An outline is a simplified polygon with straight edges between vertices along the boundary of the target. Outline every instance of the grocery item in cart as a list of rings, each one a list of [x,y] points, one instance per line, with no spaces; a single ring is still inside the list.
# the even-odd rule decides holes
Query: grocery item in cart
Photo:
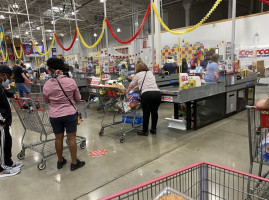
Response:
[[[161,193],[156,196],[153,200],[193,200],[193,199],[169,187],[166,187]]]
[[[269,163],[269,133],[264,140],[263,139],[260,145],[259,151],[259,155],[261,155],[263,160],[268,163]]]
[[[137,93],[132,92],[134,93],[130,93],[129,92],[128,97],[130,103],[129,106],[132,107],[133,107],[137,106],[140,102],[139,98],[140,100],[140,95],[141,94]]]
[[[119,102],[115,105],[125,113],[129,112],[131,109],[129,106],[129,103],[127,102]]]

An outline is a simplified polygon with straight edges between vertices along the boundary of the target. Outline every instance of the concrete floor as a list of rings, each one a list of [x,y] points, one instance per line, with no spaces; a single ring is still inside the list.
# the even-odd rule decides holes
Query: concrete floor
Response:
[[[87,138],[87,145],[85,150],[78,149],[78,157],[82,160],[86,161],[86,166],[74,172],[70,172],[70,155],[68,150],[64,150],[64,156],[68,160],[68,164],[58,171],[56,165],[57,159],[55,154],[47,159],[47,167],[43,170],[38,170],[37,166],[41,158],[39,154],[27,149],[23,167],[20,174],[12,177],[0,179],[0,188],[1,200],[35,199],[43,200],[67,200],[71,199],[88,200],[94,200],[130,187],[200,161],[206,161],[243,171],[248,173],[249,165],[249,159],[247,123],[247,113],[244,111],[196,131],[187,132],[167,128],[167,123],[164,118],[171,117],[173,110],[173,104],[162,104],[159,111],[158,135],[141,136],[137,136],[135,131],[128,133],[125,144],[119,142],[120,135],[112,132],[116,130],[107,129],[102,137],[98,135],[102,113],[96,111],[94,107],[88,110],[88,118],[78,127],[78,134]],[[18,159],[16,157],[20,149],[20,143],[22,136],[23,128],[16,114],[13,113],[13,123],[12,128],[14,161]],[[258,87],[256,91],[256,100],[266,98],[268,93],[268,87]],[[101,157],[93,158],[89,155],[90,152],[98,149],[103,149],[107,150],[107,154]],[[38,140],[40,134],[29,132],[26,136],[26,142],[33,142]],[[258,172],[255,167],[254,173]]]

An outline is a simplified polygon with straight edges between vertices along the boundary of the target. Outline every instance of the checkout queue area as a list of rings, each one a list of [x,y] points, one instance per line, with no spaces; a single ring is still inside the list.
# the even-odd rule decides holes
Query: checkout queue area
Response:
[[[0,88],[0,200],[24,199],[79,200],[141,199],[150,200],[225,199],[229,200],[248,199],[269,200],[269,103],[268,98],[269,86],[269,39],[268,35],[269,1],[211,0],[200,1],[156,0],[146,1],[142,0],[124,1],[113,0],[85,1],[80,0],[62,1],[48,0],[30,1],[6,0],[0,8]]]

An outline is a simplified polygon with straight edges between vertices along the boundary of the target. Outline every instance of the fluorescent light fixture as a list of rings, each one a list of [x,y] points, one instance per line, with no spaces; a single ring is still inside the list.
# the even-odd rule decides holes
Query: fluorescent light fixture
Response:
[[[117,32],[121,32],[121,29],[119,28],[117,28]]]
[[[60,36],[63,37],[65,35],[61,33]]]
[[[15,3],[14,5],[13,3],[13,8],[18,9],[19,7],[17,3]]]
[[[55,21],[51,21],[51,24],[55,24]]]
[[[0,15],[0,19],[5,19],[4,15]]]
[[[24,33],[27,35],[30,33],[27,31]]]
[[[36,44],[40,44],[36,41],[35,42]]]
[[[17,36],[16,34],[15,38],[19,38],[18,34]]]
[[[40,29],[39,25],[38,27],[36,27],[37,30],[41,30]]]
[[[100,0],[100,3],[104,3],[105,0]]]
[[[52,40],[52,37],[49,37],[50,40]]]
[[[75,15],[75,12],[70,13],[73,15]]]
[[[46,32],[50,32],[48,33],[54,32],[52,30],[48,29],[46,30],[44,31]]]
[[[76,42],[77,41],[80,39],[76,38]]]
[[[96,37],[97,37],[97,34],[95,32],[93,36]]]

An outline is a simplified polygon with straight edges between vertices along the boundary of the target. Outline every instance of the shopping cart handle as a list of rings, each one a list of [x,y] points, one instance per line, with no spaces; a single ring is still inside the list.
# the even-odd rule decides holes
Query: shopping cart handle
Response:
[[[256,107],[254,106],[252,106],[246,105],[246,109],[252,109]]]

